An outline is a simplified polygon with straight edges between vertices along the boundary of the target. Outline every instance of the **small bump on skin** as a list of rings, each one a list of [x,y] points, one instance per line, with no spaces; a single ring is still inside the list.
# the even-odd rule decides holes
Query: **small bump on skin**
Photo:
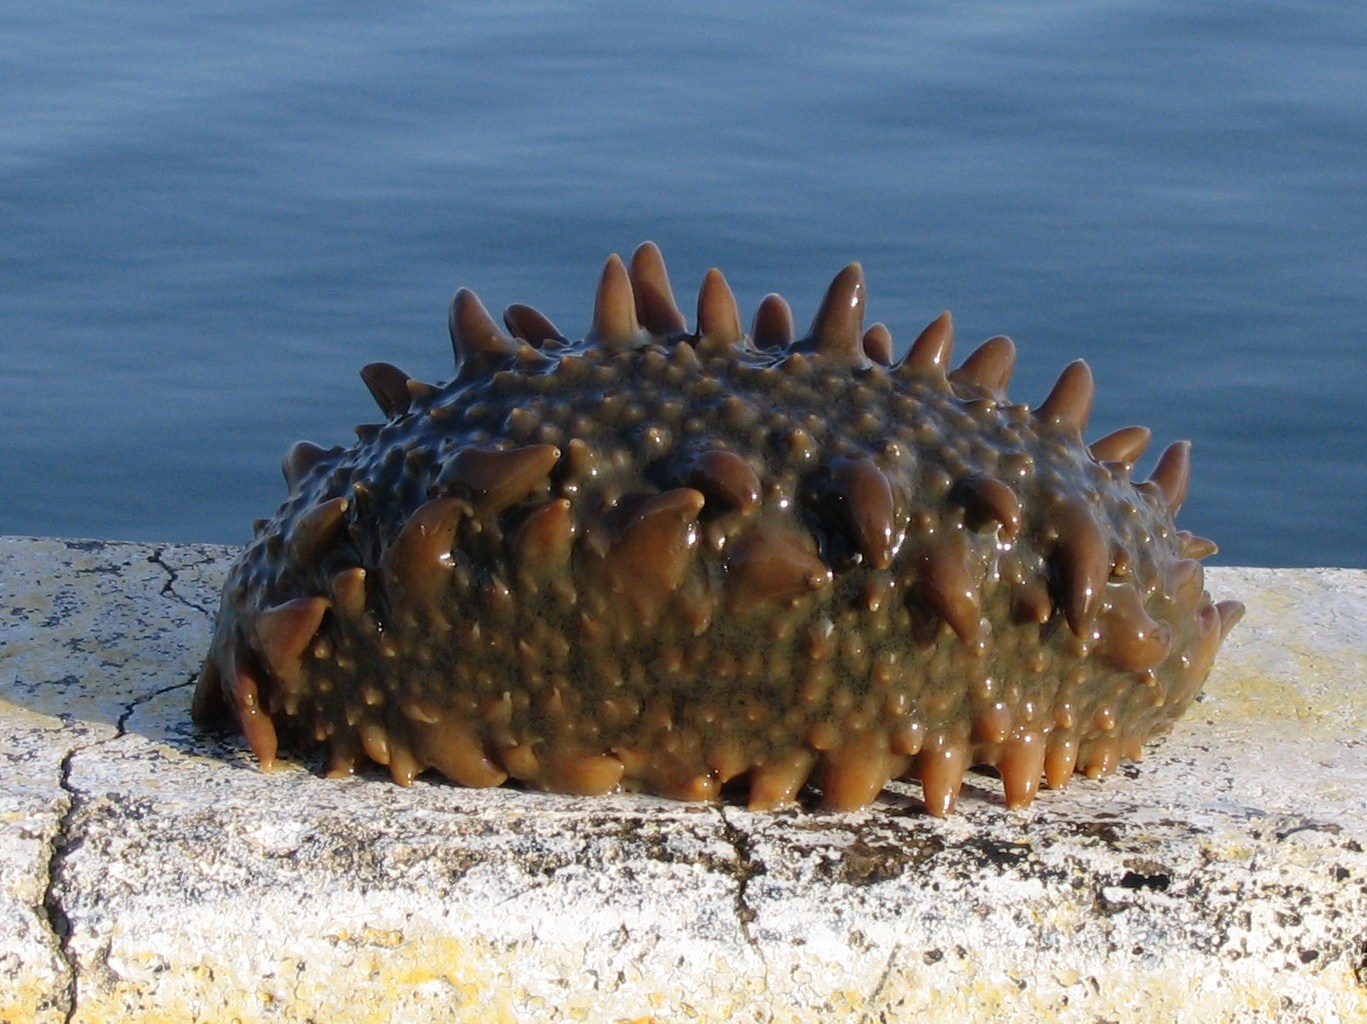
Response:
[[[734,782],[755,811],[785,806],[809,789],[833,812],[866,806],[895,778],[919,782],[928,814],[951,814],[971,766],[995,768],[1004,805],[1017,810],[1079,773],[1104,778],[1170,725],[1196,696],[1243,605],[1209,597],[1200,561],[1217,546],[1174,525],[1191,481],[1191,445],[1170,444],[1146,481],[1130,481],[1150,432],[1136,425],[1084,442],[1095,387],[1085,362],[1071,363],[1033,414],[1006,396],[1017,350],[1005,336],[988,339],[953,370],[951,316],[938,315],[895,362],[891,332],[880,323],[864,330],[865,280],[859,263],[844,268],[826,291],[807,335],[796,339],[789,304],[766,295],[746,337],[734,295],[717,269],[703,276],[691,333],[655,245],[604,266],[585,341],[573,342],[532,306],[510,304],[499,326],[471,291],[457,291],[448,319],[457,372],[445,385],[418,382],[388,363],[369,363],[360,373],[386,422],[361,426],[350,450],[297,442],[281,463],[289,494],[273,518],[262,520],[225,584],[214,638],[196,685],[191,713],[206,729],[235,725],[266,770],[282,745],[324,745],[328,775],[345,776],[372,762],[403,787],[431,772],[471,787],[499,786],[512,777],[530,787],[586,795],[640,789],[681,800],[716,800]]]

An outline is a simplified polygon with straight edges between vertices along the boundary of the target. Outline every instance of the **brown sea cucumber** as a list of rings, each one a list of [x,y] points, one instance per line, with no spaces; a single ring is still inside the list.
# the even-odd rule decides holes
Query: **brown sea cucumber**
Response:
[[[273,764],[279,741],[326,744],[333,774],[349,774],[368,758],[405,786],[428,767],[466,786],[497,786],[510,777],[537,788],[583,794],[633,789],[698,801],[742,782],[752,808],[780,806],[810,782],[828,808],[860,808],[894,778],[919,779],[930,814],[950,813],[968,767],[994,766],[1011,807],[1031,804],[1041,780],[1058,789],[1075,773],[1106,775],[1180,715],[1199,691],[1242,605],[1209,598],[1200,563],[1216,546],[1173,525],[1190,477],[1189,443],[1168,446],[1147,481],[1130,479],[1150,431],[1131,426],[1085,444],[1094,381],[1085,362],[1071,363],[1035,410],[1006,397],[1016,349],[1006,337],[992,337],[951,370],[951,317],[943,313],[894,361],[891,334],[880,323],[864,330],[864,276],[856,263],[835,277],[807,334],[796,338],[789,306],[775,294],[761,301],[747,336],[732,292],[716,269],[703,278],[693,332],[675,303],[660,252],[647,242],[630,261],[607,260],[586,340],[572,342],[532,307],[511,305],[500,328],[469,290],[457,293],[449,317],[457,371],[447,384],[426,385],[381,362],[360,371],[386,422],[358,427],[352,448],[294,444],[283,459],[289,495],[231,570],[193,706],[199,724],[237,723],[263,767]]]

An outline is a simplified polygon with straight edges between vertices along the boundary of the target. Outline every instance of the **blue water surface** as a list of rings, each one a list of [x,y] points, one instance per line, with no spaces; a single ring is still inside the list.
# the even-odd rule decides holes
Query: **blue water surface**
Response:
[[[715,264],[727,273],[747,318],[764,292],[782,291],[804,321],[843,264],[861,259],[869,279],[869,319],[886,321],[904,346],[943,307],[954,311],[961,346],[1008,332],[1022,353],[1012,395],[1038,403],[1066,361],[1085,356],[1099,383],[1089,437],[1138,421],[1154,428],[1155,450],[1177,437],[1195,441],[1194,486],[1178,524],[1219,540],[1226,564],[1367,566],[1363,380],[1367,378],[1367,9],[1361,3],[1055,2],[944,5],[774,3],[224,3],[53,0],[0,7],[0,534],[239,542],[284,497],[278,459],[295,438],[342,444],[375,412],[355,370],[382,359],[430,381],[450,375],[444,308],[457,285],[473,286],[490,308],[530,301],[571,334],[586,328],[602,259],[650,237],[662,245],[682,296]]]

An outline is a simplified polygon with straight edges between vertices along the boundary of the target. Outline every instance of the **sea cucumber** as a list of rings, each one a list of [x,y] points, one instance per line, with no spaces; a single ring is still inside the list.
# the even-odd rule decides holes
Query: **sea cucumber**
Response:
[[[764,297],[746,334],[732,291],[715,268],[702,280],[693,332],[676,305],[658,248],[644,243],[627,266],[614,254],[604,269],[586,339],[571,342],[535,308],[511,305],[500,327],[468,289],[457,292],[449,316],[456,371],[446,384],[425,384],[382,362],[360,372],[384,416],[348,448],[295,443],[282,464],[290,494],[231,569],[192,710],[203,727],[237,724],[263,768],[272,766],[280,743],[326,746],[332,775],[348,775],[369,759],[405,786],[429,768],[465,786],[525,785],[581,795],[633,790],[704,801],[737,789],[755,810],[785,805],[807,785],[833,810],[868,805],[891,779],[919,780],[928,813],[950,814],[969,767],[994,767],[1010,808],[1030,805],[1041,783],[1061,789],[1075,772],[1103,777],[1176,719],[1201,689],[1222,640],[1244,611],[1238,601],[1211,602],[1200,561],[1217,547],[1173,525],[1189,486],[1190,444],[1169,445],[1146,480],[1131,479],[1150,432],[1134,425],[1085,444],[1094,380],[1084,361],[1071,362],[1036,409],[1006,397],[1016,351],[1009,338],[991,337],[951,370],[952,320],[941,313],[898,360],[886,326],[864,328],[865,282],[857,262],[837,275],[803,337],[780,296]]]

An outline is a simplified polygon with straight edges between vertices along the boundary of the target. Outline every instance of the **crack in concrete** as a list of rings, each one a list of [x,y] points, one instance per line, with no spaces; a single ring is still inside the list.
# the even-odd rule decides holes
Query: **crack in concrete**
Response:
[[[735,877],[737,886],[734,903],[737,921],[744,940],[760,959],[764,972],[766,989],[768,984],[769,966],[762,947],[749,928],[758,915],[748,900],[750,882],[756,877],[767,872],[767,867],[756,859],[750,837],[731,821],[724,806],[717,806],[717,810],[722,826],[723,835],[734,851],[737,862]]]
[[[116,722],[116,734],[89,745],[93,747],[128,735],[128,724],[138,708],[146,704],[159,696],[194,686],[198,676],[192,675],[180,682],[170,684],[148,692],[125,704],[122,712]]]
[[[74,927],[63,901],[62,875],[69,856],[80,846],[80,841],[73,833],[74,820],[85,796],[71,780],[76,756],[128,735],[128,723],[140,706],[161,695],[194,685],[194,676],[146,693],[127,703],[117,721],[115,733],[75,744],[66,751],[59,765],[58,784],[64,797],[49,846],[41,904],[41,913],[53,937],[56,951],[66,975],[65,998],[55,996],[54,1000],[62,1011],[65,1024],[74,1020],[79,1007],[80,965],[71,945]],[[68,729],[76,722],[73,716],[62,714],[59,718]]]
[[[148,558],[148,562],[161,568],[168,574],[168,579],[161,589],[160,593],[185,606],[195,610],[211,619],[215,616],[212,611],[180,594],[175,587],[179,577],[177,568],[167,563],[163,558],[166,547],[156,547]]]
[[[74,1019],[77,1009],[79,984],[78,964],[70,946],[72,926],[61,899],[59,882],[66,858],[75,845],[71,833],[74,814],[78,807],[80,795],[70,782],[73,759],[84,746],[78,745],[68,750],[61,761],[59,769],[59,785],[65,797],[49,852],[42,904],[43,913],[55,940],[57,951],[67,975],[64,1012],[64,1023],[69,1024]]]
[[[39,913],[46,922],[54,941],[54,948],[66,978],[64,992],[54,992],[54,1002],[61,1011],[66,1024],[75,1019],[79,1006],[81,972],[78,958],[72,948],[73,923],[64,903],[63,875],[69,858],[81,841],[73,834],[75,817],[84,796],[71,780],[77,754],[129,735],[129,723],[140,707],[164,694],[194,686],[194,675],[141,694],[125,704],[117,720],[114,734],[74,744],[64,755],[59,766],[58,782],[63,798],[47,853],[47,864]],[[175,588],[179,578],[178,570],[163,560],[164,548],[156,548],[148,558],[149,563],[160,566],[168,575],[160,594],[211,619],[212,612],[183,595]],[[71,728],[76,721],[71,715],[58,715],[65,727]]]
[[[876,984],[866,1000],[867,1007],[861,1017],[859,1024],[874,1024],[875,1003],[881,996],[890,978],[902,947],[901,943],[897,942],[893,945],[883,970]],[[878,1020],[886,1019],[880,1011]]]

